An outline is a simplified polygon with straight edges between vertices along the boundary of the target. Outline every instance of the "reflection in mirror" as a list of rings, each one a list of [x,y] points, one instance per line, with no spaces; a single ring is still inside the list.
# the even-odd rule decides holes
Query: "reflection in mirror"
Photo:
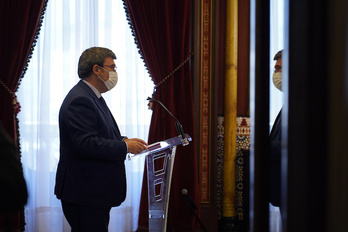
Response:
[[[270,111],[269,113],[270,117],[269,122],[271,149],[271,157],[277,157],[279,158],[275,160],[272,158],[270,176],[271,174],[271,201],[275,205],[269,204],[270,232],[281,232],[282,230],[281,216],[277,200],[277,196],[280,191],[280,159],[279,161],[280,153],[280,140],[279,136],[280,132],[280,122],[277,117],[283,105],[283,95],[278,86],[281,85],[281,73],[278,66],[281,66],[281,59],[276,54],[284,48],[284,41],[283,37],[284,33],[284,0],[270,0],[270,63],[270,78],[270,88],[269,86],[270,94]],[[274,173],[279,173],[278,175]]]

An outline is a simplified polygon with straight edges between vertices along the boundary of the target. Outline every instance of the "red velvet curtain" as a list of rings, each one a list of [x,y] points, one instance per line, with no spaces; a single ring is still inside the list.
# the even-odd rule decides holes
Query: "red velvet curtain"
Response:
[[[37,39],[40,23],[43,17],[43,9],[48,0],[28,0],[24,1],[8,0],[0,0],[0,29],[1,33],[0,40],[0,48],[1,54],[0,59],[0,63],[3,67],[2,73],[0,79],[0,104],[1,106],[0,119],[5,129],[12,137],[16,142],[16,130],[15,119],[16,111],[15,113],[12,106],[14,94],[20,82],[20,78],[24,75],[27,67],[27,63],[31,57],[32,51]]]
[[[16,116],[20,108],[18,103],[16,104],[15,92],[16,92],[21,79],[26,71],[29,60],[33,51],[41,24],[47,0],[27,0],[23,1],[11,0],[0,0],[0,29],[1,33],[0,40],[0,64],[3,66],[0,78],[0,121],[4,128],[18,145],[17,121]],[[14,231],[19,228],[19,212],[11,215],[0,215],[0,230],[5,224]],[[22,226],[21,230],[23,230],[23,221]],[[3,192],[5,189],[1,189]]]
[[[145,0],[141,1],[133,0],[124,0],[127,15],[134,33],[138,47],[156,87],[153,97],[163,103],[182,124],[185,132],[194,139],[187,147],[178,146],[176,154],[170,195],[168,215],[168,231],[193,231],[199,226],[186,202],[186,198],[181,193],[182,189],[186,188],[198,207],[197,213],[200,214],[198,187],[197,159],[196,154],[194,134],[193,99],[193,93],[191,71],[189,59],[190,55],[191,13],[191,1],[185,0]],[[149,144],[178,136],[173,118],[157,103],[153,102],[153,112],[149,135]],[[139,231],[148,229],[147,179],[145,170],[139,216]]]

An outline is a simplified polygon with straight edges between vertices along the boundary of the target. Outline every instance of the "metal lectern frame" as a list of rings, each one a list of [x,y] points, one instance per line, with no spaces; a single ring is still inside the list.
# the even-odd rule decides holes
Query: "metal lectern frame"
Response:
[[[166,231],[168,207],[171,183],[173,169],[176,150],[177,145],[188,145],[187,141],[193,141],[189,135],[185,134],[186,141],[184,142],[181,136],[176,137],[149,145],[148,149],[138,154],[129,154],[129,159],[140,155],[146,156],[147,170],[148,198],[149,214],[149,231]]]

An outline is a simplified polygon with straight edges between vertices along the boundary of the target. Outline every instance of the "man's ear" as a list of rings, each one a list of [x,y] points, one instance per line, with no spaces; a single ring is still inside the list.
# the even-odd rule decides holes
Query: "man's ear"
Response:
[[[94,72],[92,73],[98,76],[99,76],[100,72],[100,68],[97,64],[95,66],[94,64],[92,71]]]

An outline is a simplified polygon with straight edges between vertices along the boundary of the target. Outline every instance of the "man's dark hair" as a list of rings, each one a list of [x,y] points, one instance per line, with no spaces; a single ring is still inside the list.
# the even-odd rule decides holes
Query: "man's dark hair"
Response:
[[[101,47],[91,47],[83,52],[80,57],[79,59],[78,66],[78,76],[82,79],[88,77],[93,71],[93,66],[97,64],[98,65],[102,67],[104,63],[105,59],[105,58],[110,57],[114,59],[116,59],[116,55],[109,49]]]
[[[274,57],[273,61],[274,59],[275,61],[281,58],[282,58],[282,51],[284,50],[279,50],[281,51],[278,51]]]

